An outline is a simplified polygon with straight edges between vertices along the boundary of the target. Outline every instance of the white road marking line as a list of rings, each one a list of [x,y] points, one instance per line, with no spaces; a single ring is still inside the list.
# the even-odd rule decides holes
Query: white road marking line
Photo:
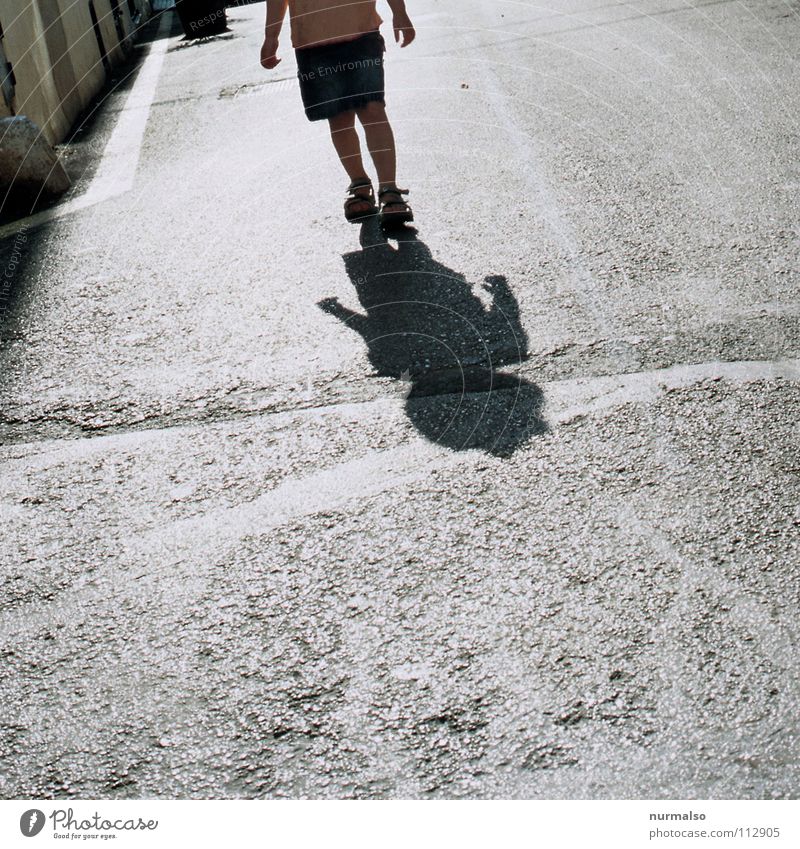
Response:
[[[545,414],[548,421],[564,424],[580,416],[593,414],[629,403],[652,402],[666,390],[685,389],[706,380],[723,380],[735,384],[780,378],[800,383],[800,358],[791,360],[722,362],[718,361],[688,365],[676,365],[662,369],[609,376],[558,381],[543,386],[546,407]]]
[[[162,554],[167,547],[173,555],[196,547],[199,540],[203,546],[226,544],[277,527],[297,518],[323,510],[331,510],[404,485],[426,476],[431,469],[468,465],[482,460],[485,454],[481,450],[454,452],[420,438],[407,445],[387,451],[369,453],[365,456],[299,479],[289,480],[252,501],[238,506],[213,509],[199,516],[178,520],[152,534]],[[748,382],[756,372],[761,380],[780,376],[800,382],[800,360],[781,363],[709,363],[698,366],[677,366],[659,371],[580,381],[563,381],[556,392],[551,389],[557,407],[554,419],[562,423],[583,415],[636,401],[654,401],[666,388],[687,388],[705,379],[726,378],[732,382]],[[583,404],[574,404],[576,392],[583,389]],[[545,398],[548,405],[550,396],[545,388]]]
[[[234,506],[215,507],[201,514],[168,522],[161,526],[120,539],[120,557],[112,563],[147,560],[152,564],[136,585],[139,593],[149,587],[157,596],[167,569],[173,579],[168,587],[171,599],[212,577],[207,569],[199,570],[195,558],[201,550],[206,564],[212,563],[215,554],[249,536],[259,535],[314,513],[350,507],[367,498],[414,483],[435,470],[464,467],[485,462],[485,454],[479,450],[455,452],[419,437],[394,449],[375,451],[303,477],[286,480],[252,501]],[[700,381],[722,379],[737,385],[779,377],[800,384],[800,359],[771,362],[712,362],[686,366],[680,365],[648,372],[553,382],[543,387],[547,404],[547,419],[551,424],[567,422],[581,415],[587,415],[632,402],[651,402],[667,389],[688,388]],[[164,429],[113,434],[76,440],[43,440],[41,455],[30,454],[32,444],[25,445],[26,455],[7,459],[4,468],[12,472],[15,464],[23,463],[27,474],[72,461],[84,462],[95,453],[133,451],[140,440],[164,438]],[[35,628],[40,621],[56,619],[82,606],[95,592],[101,594],[106,568],[80,576],[43,612],[39,600],[23,605],[0,615],[0,635],[12,629]],[[396,399],[375,401],[265,415],[278,422],[307,412],[316,416],[321,410],[353,416],[360,408],[397,404]],[[198,424],[171,428],[175,434],[197,430]]]
[[[169,41],[167,35],[172,24],[171,15],[162,15],[158,30],[117,121],[116,125],[106,145],[98,169],[86,191],[78,197],[54,207],[0,227],[0,239],[36,227],[118,196],[130,190],[134,182],[146,126]]]
[[[665,391],[689,388],[706,380],[722,380],[735,385],[779,378],[800,384],[800,359],[786,359],[777,361],[713,361],[689,365],[679,364],[660,369],[638,372],[554,381],[541,384],[545,404],[544,417],[549,424],[566,424],[577,418],[603,412],[630,403],[650,403]],[[361,409],[374,409],[379,405],[390,407],[397,403],[396,398],[379,398],[340,404],[330,404],[277,412],[253,410],[246,414],[225,416],[210,422],[118,431],[79,438],[70,437],[52,438],[0,446],[0,462],[8,469],[16,463],[24,463],[26,468],[42,471],[55,464],[84,459],[108,451],[126,451],[143,440],[161,438],[167,432],[177,435],[208,427],[234,426],[236,422],[266,416],[278,427],[299,416],[318,416],[322,414],[357,415]],[[535,374],[528,375],[521,369],[518,373],[521,379],[535,379]],[[420,443],[429,444],[420,436]]]
[[[471,456],[459,455],[438,446],[420,440],[393,449],[371,453],[299,479],[290,479],[252,501],[231,508],[219,507],[200,515],[168,522],[163,526],[120,539],[120,558],[98,569],[79,576],[44,609],[39,600],[0,613],[0,636],[7,640],[9,634],[29,633],[42,621],[54,621],[72,616],[88,599],[105,592],[102,588],[122,562],[147,562],[144,573],[136,579],[136,592],[146,592],[154,606],[168,594],[169,606],[176,609],[181,598],[196,597],[199,587],[207,586],[213,579],[214,553],[239,542],[249,536],[261,535],[294,520],[322,511],[332,511],[355,504],[364,498],[411,483],[425,476],[433,469],[479,461],[483,458],[474,451]],[[203,564],[199,569],[192,559],[200,548],[204,553]],[[169,582],[163,581],[167,571],[171,577]],[[242,575],[245,585],[249,576]]]
[[[145,130],[169,42],[167,35],[172,23],[171,15],[163,15],[154,41],[121,113],[116,126],[105,148],[102,160],[86,193],[82,198],[84,205],[91,205],[127,192],[132,188],[137,170]]]
[[[295,520],[323,511],[334,511],[387,491],[402,487],[427,476],[431,470],[479,462],[484,457],[473,452],[462,456],[423,440],[416,440],[411,443],[392,449],[370,453],[298,479],[290,479],[251,501],[234,507],[219,507],[199,515],[177,520],[130,540],[129,553],[153,553],[154,547],[162,559],[165,555],[181,560],[184,553],[195,551],[199,543],[210,552],[220,546],[231,545],[249,536],[257,536]]]

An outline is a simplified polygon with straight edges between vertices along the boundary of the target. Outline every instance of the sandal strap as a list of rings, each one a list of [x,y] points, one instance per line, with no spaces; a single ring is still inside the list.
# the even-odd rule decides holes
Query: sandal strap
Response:
[[[348,211],[358,204],[367,204],[372,211],[376,211],[377,209],[373,196],[367,196],[351,195],[345,199],[344,204],[345,211]]]
[[[397,187],[379,189],[378,196],[380,200],[386,194],[396,194],[400,196],[409,194],[409,189],[402,189]]]
[[[346,210],[350,209],[357,204],[368,204],[370,209],[374,210],[377,208],[370,198],[362,197],[356,197],[352,198],[346,198],[344,205]]]
[[[368,188],[374,192],[373,186],[371,180],[368,178],[362,178],[364,179],[355,180],[351,182],[347,189],[348,192],[351,192],[356,189],[363,188]]]
[[[374,206],[375,204],[375,196],[373,190],[363,194],[351,190],[345,197],[345,205],[347,206],[354,203],[368,203]]]

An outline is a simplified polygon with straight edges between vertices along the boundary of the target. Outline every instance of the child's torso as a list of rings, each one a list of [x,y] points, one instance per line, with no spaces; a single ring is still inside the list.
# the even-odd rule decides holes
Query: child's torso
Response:
[[[351,40],[380,27],[381,20],[376,8],[376,0],[289,0],[292,43],[296,49],[321,43]]]

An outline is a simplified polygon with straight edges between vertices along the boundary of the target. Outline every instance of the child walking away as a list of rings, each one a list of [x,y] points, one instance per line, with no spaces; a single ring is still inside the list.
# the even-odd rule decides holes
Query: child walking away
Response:
[[[344,210],[347,221],[357,222],[379,213],[381,225],[389,227],[413,221],[413,212],[403,197],[409,191],[397,187],[395,140],[385,109],[383,58],[386,46],[379,30],[382,21],[376,7],[376,0],[267,0],[265,38],[261,51],[261,66],[271,70],[281,61],[277,56],[280,31],[288,7],[290,18],[292,43],[296,53],[301,94],[307,118],[312,121],[328,119],[333,144],[350,179]],[[413,41],[416,33],[406,10],[404,0],[386,0],[392,12],[395,40],[405,47]],[[356,118],[363,127],[367,145],[378,176],[377,206],[375,191],[363,164],[361,147],[355,124]]]

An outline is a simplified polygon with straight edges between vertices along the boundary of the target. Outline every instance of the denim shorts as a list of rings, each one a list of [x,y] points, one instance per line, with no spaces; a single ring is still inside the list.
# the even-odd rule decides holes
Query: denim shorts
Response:
[[[385,102],[383,65],[385,49],[385,43],[380,31],[376,30],[352,40],[298,49],[296,52],[300,89],[306,115],[310,121],[328,119],[342,112],[352,110],[371,102]]]

